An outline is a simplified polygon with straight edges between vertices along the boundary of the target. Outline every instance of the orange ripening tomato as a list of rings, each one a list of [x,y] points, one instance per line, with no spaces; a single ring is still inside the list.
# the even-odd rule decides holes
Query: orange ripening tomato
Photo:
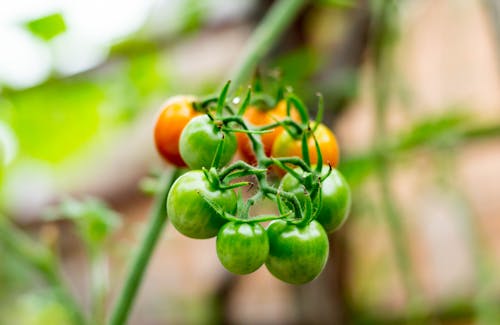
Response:
[[[339,162],[339,147],[335,136],[331,130],[323,124],[319,124],[314,133],[319,145],[323,160],[323,164],[329,164],[333,167],[337,166]],[[281,157],[298,157],[302,158],[302,141],[299,139],[295,139],[287,132],[282,132],[276,139],[273,146],[271,156],[276,158]],[[316,164],[318,159],[314,138],[311,136],[307,141],[310,159],[310,164]]]
[[[287,108],[286,101],[282,100],[273,108],[267,109],[263,109],[253,106],[248,107],[245,112],[243,117],[251,124],[255,126],[264,126],[286,118],[287,114]],[[246,133],[236,133],[239,151],[243,159],[244,160],[249,163],[255,163],[256,159],[253,151],[251,142]],[[280,125],[268,133],[260,134],[266,155],[269,156],[276,138],[283,132],[283,128]],[[300,117],[297,111],[292,107],[290,111],[291,118],[296,121],[300,121]]]
[[[154,139],[157,150],[162,157],[167,161],[179,167],[185,167],[186,165],[179,153],[179,141],[181,133],[188,122],[200,113],[195,110],[192,103],[197,99],[192,96],[176,96],[169,99],[163,106],[160,113],[157,118],[154,130]]]

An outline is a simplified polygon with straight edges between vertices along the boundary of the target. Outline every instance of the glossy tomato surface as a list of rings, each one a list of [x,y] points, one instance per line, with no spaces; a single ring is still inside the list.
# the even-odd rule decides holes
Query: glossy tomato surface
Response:
[[[198,170],[194,170],[185,173],[176,180],[170,189],[167,200],[167,214],[175,228],[181,233],[188,237],[201,239],[215,236],[219,230],[226,222],[205,200],[202,195],[209,199],[229,213],[234,214],[236,209],[237,199],[236,195],[233,190],[228,190],[222,191],[213,188],[206,178],[203,172]]]
[[[157,118],[154,130],[154,135],[155,145],[160,155],[168,162],[179,167],[185,167],[186,165],[181,156],[179,150],[179,141],[182,130],[191,119],[200,114],[194,109],[192,104],[195,99],[193,96],[175,96],[168,100],[163,106]]]
[[[328,177],[323,181],[321,186],[322,196],[322,203],[318,213],[316,219],[325,229],[328,232],[333,232],[342,226],[349,214],[351,206],[351,191],[347,182],[341,173],[337,169],[333,169]],[[290,174],[286,174],[282,179],[280,184],[280,188],[288,192],[293,192],[302,203],[305,199],[304,188],[297,179]],[[324,164],[322,173],[326,173],[329,167]],[[295,169],[300,173],[302,169]],[[285,214],[288,211],[280,211]],[[316,201],[319,203],[317,197]]]
[[[247,274],[255,271],[264,263],[268,255],[269,249],[269,241],[265,230],[260,224],[256,223],[229,222],[222,227],[217,236],[216,249],[218,257],[224,267],[230,272],[238,274]]]
[[[335,136],[331,130],[323,124],[320,124],[315,131],[314,134],[318,142],[321,152],[323,160],[323,164],[330,164],[335,168],[339,162],[339,147]],[[282,132],[276,139],[273,146],[271,155],[274,157],[298,157],[302,158],[302,141],[299,139],[295,139],[287,132]],[[314,139],[311,135],[307,141],[310,159],[310,163],[314,164],[318,162],[318,157]]]
[[[248,107],[243,116],[247,122],[254,126],[262,126],[271,124],[286,118],[287,114],[286,102],[282,100],[273,108],[265,109],[254,106]],[[242,157],[247,163],[255,163],[256,159],[252,147],[251,142],[246,133],[237,133],[238,147]],[[280,126],[273,129],[271,132],[260,135],[264,147],[264,151],[268,157],[271,153],[272,147],[278,135],[283,132],[283,128]],[[290,117],[298,122],[300,119],[299,115],[296,110],[292,108],[290,111]]]
[[[181,134],[179,144],[181,157],[191,169],[210,168],[218,146],[222,138],[224,138],[224,143],[222,155],[220,161],[219,166],[224,166],[232,159],[237,149],[237,142],[234,134],[222,131],[207,115],[201,115],[192,119],[185,127]]]
[[[270,249],[268,258],[265,264],[269,271],[277,278],[288,283],[295,284],[303,284],[312,281],[321,273],[325,266],[328,258],[329,250],[329,246],[327,234],[321,225],[317,222],[313,221],[307,225],[299,227],[282,220],[278,220],[271,223],[267,229],[269,240]]]

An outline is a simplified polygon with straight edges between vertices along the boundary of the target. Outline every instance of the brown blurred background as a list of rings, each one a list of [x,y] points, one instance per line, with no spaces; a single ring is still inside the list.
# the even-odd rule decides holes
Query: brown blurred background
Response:
[[[377,324],[416,322],[435,324],[495,324],[500,322],[500,170],[500,4],[494,0],[322,1],[308,3],[259,67],[267,72],[279,67],[284,80],[314,108],[316,91],[325,94],[326,118],[340,141],[341,167],[353,189],[353,208],[346,226],[331,236],[331,255],[326,270],[312,283],[299,287],[287,285],[272,277],[264,267],[249,276],[234,276],[225,271],[216,258],[215,240],[194,240],[184,237],[169,225],[155,250],[129,324],[200,324],[223,323],[246,324]],[[240,55],[242,48],[273,1],[183,1],[111,2],[102,7],[96,2],[55,6],[44,2],[34,8],[29,0],[7,9],[0,30],[11,45],[0,53],[0,142],[3,146],[0,211],[35,240],[48,245],[62,256],[65,278],[80,305],[91,308],[91,267],[88,254],[71,221],[42,219],[45,211],[67,197],[99,197],[121,215],[121,225],[103,244],[104,262],[100,263],[102,286],[110,289],[104,300],[110,307],[122,283],[131,253],[137,246],[152,202],[137,186],[151,170],[170,169],[156,154],[152,139],[152,125],[159,105],[169,96],[180,93],[208,94],[218,90]],[[65,324],[65,318],[57,303],[46,297],[51,287],[0,245],[0,322],[7,324]],[[53,17],[42,28],[32,25],[42,17]],[[38,67],[39,75],[29,75],[30,64]]]

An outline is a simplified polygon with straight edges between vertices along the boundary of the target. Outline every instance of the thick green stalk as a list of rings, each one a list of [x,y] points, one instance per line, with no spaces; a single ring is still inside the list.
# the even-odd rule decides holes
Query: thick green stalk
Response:
[[[281,0],[274,5],[268,12],[251,37],[246,46],[240,59],[235,66],[235,68],[230,74],[230,78],[232,82],[231,88],[234,89],[239,86],[245,85],[245,81],[249,78],[256,66],[273,46],[276,41],[292,21],[299,11],[307,2],[307,0]]]
[[[118,296],[118,300],[111,314],[109,324],[114,325],[121,325],[126,323],[131,309],[132,304],[133,304],[145,272],[147,266],[157,242],[162,233],[167,220],[166,201],[171,186],[180,174],[180,170],[176,170],[170,175],[164,175],[161,180],[161,184],[164,184],[163,190],[156,195],[154,204],[146,231],[137,252],[132,261],[129,272],[126,276],[125,283]]]

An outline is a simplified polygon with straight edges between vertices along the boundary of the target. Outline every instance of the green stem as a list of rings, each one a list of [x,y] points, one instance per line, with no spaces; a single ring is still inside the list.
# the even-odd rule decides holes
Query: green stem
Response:
[[[118,300],[112,311],[109,323],[111,325],[122,325],[126,323],[130,312],[131,307],[135,299],[149,261],[158,240],[163,231],[167,219],[166,206],[166,202],[169,190],[173,183],[181,174],[181,170],[175,170],[172,175],[163,175],[161,184],[166,184],[162,191],[157,194],[155,198],[155,202],[151,213],[151,217],[147,228],[137,252],[133,259],[123,287],[118,296]]]
[[[301,8],[306,4],[307,0],[281,0],[273,5],[254,32],[243,51],[243,55],[235,66],[236,68],[230,73],[230,79],[233,81],[231,87],[234,88],[245,84],[245,82],[255,68],[258,62],[260,62],[279,37],[284,31],[286,27],[290,24]]]

